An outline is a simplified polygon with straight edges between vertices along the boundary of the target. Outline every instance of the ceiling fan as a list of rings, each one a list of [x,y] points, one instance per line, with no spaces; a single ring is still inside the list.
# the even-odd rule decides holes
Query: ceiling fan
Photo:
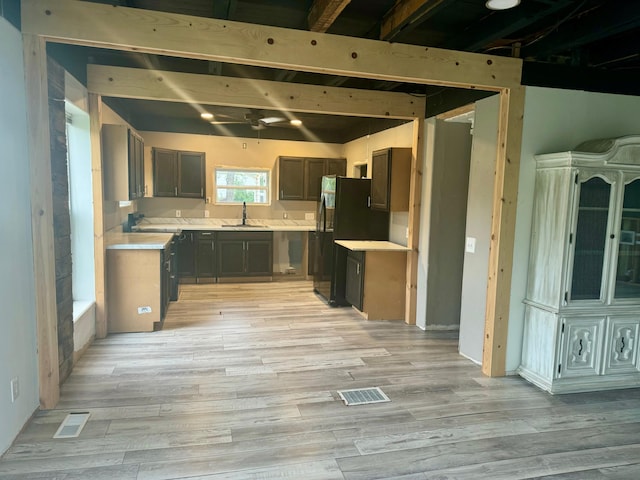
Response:
[[[209,121],[210,124],[215,125],[240,124],[248,124],[255,130],[260,130],[269,127],[290,127],[291,125],[289,119],[285,117],[271,116],[267,116],[260,110],[252,109],[248,112],[245,112],[242,118],[232,115],[220,113],[214,114],[213,119]]]

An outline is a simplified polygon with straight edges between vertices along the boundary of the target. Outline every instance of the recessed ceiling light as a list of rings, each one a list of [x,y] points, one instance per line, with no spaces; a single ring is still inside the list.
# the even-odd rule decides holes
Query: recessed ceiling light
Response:
[[[214,117],[214,115],[210,113],[206,112],[202,113],[201,112],[201,117],[206,120],[212,120]]]
[[[290,119],[290,124],[296,126],[300,126],[302,125],[302,121],[298,119],[292,119],[291,121]]]
[[[486,5],[487,8],[493,10],[506,10],[517,6],[520,4],[520,0],[487,0]]]

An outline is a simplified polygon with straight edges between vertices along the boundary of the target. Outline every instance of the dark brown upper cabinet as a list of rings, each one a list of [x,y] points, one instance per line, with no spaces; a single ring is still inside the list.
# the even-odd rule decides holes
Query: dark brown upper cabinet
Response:
[[[191,152],[154,148],[153,153],[154,196],[163,197],[205,198],[205,154],[201,152]]]
[[[122,201],[133,200],[144,197],[145,191],[144,164],[144,143],[142,138],[125,125],[104,124],[102,128],[102,151],[105,174],[105,181],[104,196],[106,200],[115,201]]]
[[[340,158],[315,158],[293,157],[279,157],[278,162],[279,187],[278,194],[278,200],[300,200],[317,201],[320,199],[321,187],[321,180],[324,175],[332,175],[344,176],[346,173],[346,159]]]
[[[409,211],[409,187],[410,181],[412,148],[401,148],[390,148],[374,151],[372,155],[371,190],[371,208],[375,210],[388,211]]]

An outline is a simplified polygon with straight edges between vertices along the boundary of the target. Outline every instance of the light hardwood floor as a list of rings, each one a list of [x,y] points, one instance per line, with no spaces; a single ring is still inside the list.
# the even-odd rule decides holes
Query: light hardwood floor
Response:
[[[262,284],[182,285],[179,302],[172,304],[162,332],[112,335],[91,345],[63,387],[61,401],[55,410],[38,413],[0,462],[0,479],[106,480],[153,479],[285,479],[308,480],[355,479],[636,479],[640,478],[640,389],[551,397],[517,377],[483,378],[478,367],[457,354],[457,339],[452,334],[429,334],[400,322],[367,322],[349,308],[328,308],[312,293],[309,281]],[[346,407],[335,390],[379,386],[393,400],[389,403]],[[90,411],[91,417],[79,439],[55,440],[51,438],[67,412]]]

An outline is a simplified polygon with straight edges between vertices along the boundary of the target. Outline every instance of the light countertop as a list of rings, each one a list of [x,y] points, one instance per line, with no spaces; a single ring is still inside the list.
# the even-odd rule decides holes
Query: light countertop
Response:
[[[399,251],[408,251],[411,249],[405,246],[387,241],[374,241],[352,240],[336,240],[335,243],[353,251],[386,251],[390,252]]]
[[[105,238],[106,249],[116,250],[117,249],[142,250],[163,250],[173,238],[173,233],[143,233],[137,232],[135,233],[108,233]]]
[[[241,219],[233,219],[195,218],[165,218],[155,217],[144,219],[133,228],[137,232],[167,232],[178,233],[182,231],[189,230],[232,231],[315,231],[316,226],[314,220],[262,219],[248,219],[246,226],[239,226]]]

